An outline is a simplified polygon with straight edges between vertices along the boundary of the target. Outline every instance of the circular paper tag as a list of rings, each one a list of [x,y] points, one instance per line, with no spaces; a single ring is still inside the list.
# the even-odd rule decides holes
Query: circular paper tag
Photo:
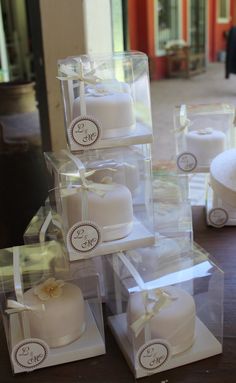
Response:
[[[82,116],[75,118],[71,123],[69,129],[70,134],[73,141],[78,145],[84,148],[89,147],[90,147],[96,143],[100,136],[100,128],[98,122],[94,119],[88,116]]]
[[[179,169],[186,172],[190,172],[194,170],[196,168],[197,164],[197,160],[195,156],[191,153],[186,152],[180,154],[177,159],[177,165]]]
[[[94,250],[98,245],[100,243],[101,237],[100,229],[98,227],[95,223],[89,222],[83,221],[85,222],[81,222],[77,223],[70,228],[67,235],[67,240],[69,244],[74,250],[85,253]]]
[[[169,343],[164,340],[160,339],[161,340],[157,339],[146,343],[140,348],[137,354],[138,362],[140,367],[146,370],[151,371],[158,370],[158,368],[168,361],[171,356],[170,345]]]
[[[45,342],[40,339],[33,338],[31,339],[26,339],[17,344],[13,349],[12,354],[12,361],[22,368],[26,370],[34,369],[43,363],[46,359],[48,355],[49,351],[49,347]]]
[[[227,222],[229,217],[227,211],[222,208],[213,208],[209,213],[209,222],[214,226],[219,228],[224,226]]]

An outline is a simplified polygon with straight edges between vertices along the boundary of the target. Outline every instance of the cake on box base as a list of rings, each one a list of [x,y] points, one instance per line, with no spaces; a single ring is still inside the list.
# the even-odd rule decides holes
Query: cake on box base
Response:
[[[65,346],[50,349],[46,358],[42,363],[33,369],[38,369],[51,366],[70,362],[88,358],[104,354],[105,352],[105,345],[94,318],[90,308],[88,302],[85,301],[85,309],[86,327],[85,331],[80,338],[69,344]],[[21,329],[19,318],[18,314],[12,314],[10,320],[10,346],[12,352],[22,340]],[[18,373],[28,371],[32,371],[32,369],[23,368],[17,364],[12,356],[12,362],[14,373]]]
[[[184,352],[176,355],[169,358],[169,360],[152,373],[156,373],[171,369],[203,359],[222,353],[222,347],[220,343],[200,320],[196,316],[195,335],[195,340],[192,346]],[[151,371],[146,370],[139,365],[135,367],[132,346],[127,337],[127,325],[126,314],[119,314],[108,318],[108,322],[113,334],[115,337],[128,363],[136,378],[139,378],[152,375]]]

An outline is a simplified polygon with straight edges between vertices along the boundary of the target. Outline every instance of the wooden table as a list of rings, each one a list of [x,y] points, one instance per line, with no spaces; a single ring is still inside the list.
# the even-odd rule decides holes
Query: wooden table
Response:
[[[236,235],[236,231],[235,227],[227,227],[220,229],[211,228],[206,226],[204,212],[200,206],[193,208],[193,221],[195,241],[213,255],[225,272],[225,308],[224,341],[223,354],[171,370],[167,371],[145,378],[139,379],[138,382],[155,383],[232,383],[236,381]],[[12,375],[5,339],[2,327],[0,330],[0,361],[1,373],[0,382],[7,383],[19,382],[30,383],[123,383],[135,382],[135,380],[124,359],[110,331],[106,325],[106,338],[107,354],[99,357],[43,369],[29,373],[19,374],[14,377]]]

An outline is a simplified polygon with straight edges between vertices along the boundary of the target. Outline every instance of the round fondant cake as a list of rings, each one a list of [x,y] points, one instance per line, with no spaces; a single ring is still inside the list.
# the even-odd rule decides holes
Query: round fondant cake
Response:
[[[170,303],[160,308],[158,312],[154,313],[150,320],[150,330],[152,339],[163,339],[168,341],[172,347],[172,353],[177,354],[182,352],[191,347],[194,341],[195,327],[195,304],[191,295],[184,290],[180,288],[170,286],[161,289],[170,296]],[[129,330],[129,339],[133,331],[130,326],[139,318],[143,316],[148,308],[149,312],[152,304],[153,306],[153,299],[146,303],[146,310],[145,308],[145,304],[142,292],[135,292],[130,295],[127,310],[127,321]],[[152,293],[152,298],[155,293],[155,289]]]
[[[35,307],[43,305],[45,309],[27,311],[31,335],[32,338],[38,338],[43,340],[47,343],[49,347],[61,347],[74,341],[82,335],[85,329],[85,312],[83,295],[80,288],[74,284],[61,281],[50,278],[43,283],[35,287],[28,290],[24,294],[24,303],[31,307]]]
[[[126,186],[117,184],[111,184],[112,188],[103,195],[102,196],[92,191],[87,191],[88,204],[87,217],[82,217],[82,194],[80,188],[68,190],[66,195],[62,199],[63,212],[67,220],[69,228],[83,219],[95,222],[100,228],[102,232],[102,241],[110,241],[122,238],[128,235],[132,231],[133,223],[133,209],[131,192],[129,190]]]
[[[129,135],[135,127],[135,123],[134,104],[131,95],[128,93],[121,93],[87,94],[85,96],[86,110],[86,114],[92,117],[97,120],[101,128],[101,138],[111,138],[125,136]],[[81,115],[80,102],[80,96],[74,100],[72,113],[73,119]]]
[[[218,155],[212,162],[210,168],[210,183],[212,188],[218,197],[233,207],[236,207],[236,149],[230,149]]]
[[[136,165],[125,162],[119,162],[112,160],[106,160],[106,161],[90,163],[88,168],[92,170],[95,169],[95,173],[90,176],[90,179],[94,182],[102,183],[106,177],[110,177],[114,183],[126,185],[132,193],[138,188],[140,179],[139,178],[139,173]]]
[[[188,132],[185,136],[186,140],[186,150],[196,156],[198,166],[209,166],[214,157],[215,157],[219,154],[225,150],[226,142],[226,135],[222,131],[214,130],[211,128],[204,128],[206,129],[201,129]]]

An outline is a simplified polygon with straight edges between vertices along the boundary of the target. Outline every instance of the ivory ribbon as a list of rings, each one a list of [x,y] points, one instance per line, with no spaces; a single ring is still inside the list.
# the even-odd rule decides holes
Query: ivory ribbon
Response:
[[[66,76],[60,76],[56,78],[62,81],[72,80],[76,80],[84,82],[90,84],[96,84],[100,82],[101,80],[100,78],[94,75],[95,71],[95,70],[88,72],[87,76],[84,76],[81,72],[80,74],[73,70],[69,68],[68,67],[67,65],[63,64],[60,67],[60,72]]]
[[[151,291],[144,291],[142,292],[143,302],[144,300],[145,313],[141,315],[138,319],[133,322],[130,326],[134,333],[135,337],[137,337],[144,328],[147,322],[164,307],[165,307],[170,303],[173,298],[167,293],[164,290],[160,289],[156,289],[156,290],[149,292]]]
[[[164,307],[170,304],[175,298],[160,288],[152,290],[151,291],[146,289],[146,285],[138,271],[130,261],[127,256],[125,256],[123,252],[119,252],[118,256],[122,262],[127,268],[139,287],[140,288],[143,299],[145,310],[144,314],[143,314],[136,320],[130,325],[131,328],[134,333],[135,337],[137,337],[143,329],[146,330],[146,326],[149,322],[152,317]],[[150,332],[145,331],[145,338],[146,338],[146,332],[150,338]],[[149,339],[145,339],[145,341],[149,340]]]
[[[69,152],[65,150],[63,150],[64,154],[68,157],[74,162],[78,169],[81,182],[81,184],[77,185],[71,185],[71,188],[78,188],[81,190],[82,208],[82,220],[88,220],[88,196],[87,192],[90,191],[94,193],[95,193],[101,197],[104,197],[109,190],[110,192],[113,188],[113,185],[109,184],[103,184],[95,183],[86,179],[86,176],[91,175],[93,171],[88,171],[90,172],[86,173],[85,168],[81,160],[77,157],[73,155]]]
[[[9,300],[11,299],[7,300],[7,307],[9,308],[4,311],[8,314],[10,314],[19,313],[23,311],[45,311],[45,305],[43,304],[39,305],[29,306],[14,300]]]
[[[39,242],[41,243],[45,242],[45,238],[47,230],[51,221],[52,221],[52,216],[51,211],[50,211],[47,216],[42,226],[41,227],[39,234]]]

